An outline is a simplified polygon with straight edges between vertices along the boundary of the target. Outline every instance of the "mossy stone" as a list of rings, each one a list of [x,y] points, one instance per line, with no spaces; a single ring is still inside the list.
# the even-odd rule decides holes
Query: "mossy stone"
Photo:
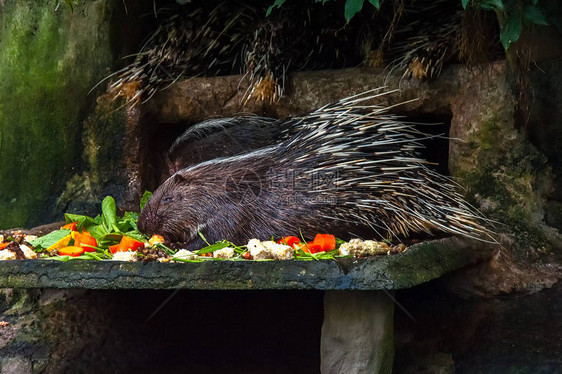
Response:
[[[36,225],[53,219],[53,207],[56,196],[64,187],[66,180],[82,167],[81,144],[81,124],[91,107],[92,97],[87,94],[92,87],[108,73],[113,58],[109,41],[109,22],[113,10],[121,2],[105,0],[82,2],[71,10],[63,5],[55,12],[55,4],[51,1],[8,0],[0,4],[0,122],[0,204],[2,211],[0,218],[0,228]]]

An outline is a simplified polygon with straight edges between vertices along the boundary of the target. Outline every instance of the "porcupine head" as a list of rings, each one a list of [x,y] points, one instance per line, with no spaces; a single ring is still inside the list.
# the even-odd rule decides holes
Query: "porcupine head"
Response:
[[[279,202],[280,190],[269,185],[268,175],[271,166],[275,164],[274,156],[270,154],[271,147],[249,154],[208,161],[179,171],[166,180],[154,193],[146,203],[139,217],[138,226],[141,231],[149,235],[160,234],[170,241],[185,242],[188,249],[198,249],[205,245],[198,233],[202,233],[210,244],[225,238],[237,244],[243,244],[252,238],[269,239],[272,235],[277,236],[292,229],[287,214],[293,215],[303,208],[288,206]]]

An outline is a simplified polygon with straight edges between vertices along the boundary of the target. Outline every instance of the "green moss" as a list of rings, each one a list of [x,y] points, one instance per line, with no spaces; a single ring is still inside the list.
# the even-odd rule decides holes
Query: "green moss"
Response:
[[[479,129],[468,142],[473,151],[472,166],[465,165],[458,170],[458,175],[463,179],[463,183],[469,190],[471,196],[478,195],[480,202],[485,201],[484,208],[487,216],[504,224],[498,227],[498,231],[507,231],[516,235],[517,241],[520,246],[530,245],[536,247],[550,247],[554,245],[542,222],[545,188],[544,178],[550,173],[546,157],[535,148],[516,130],[510,127],[511,122],[502,118],[502,113],[489,113]]]
[[[55,13],[53,2],[46,0],[32,2],[21,0],[6,2],[0,13],[0,67],[0,201],[3,211],[0,217],[0,228],[32,225],[51,218],[52,201],[49,197],[59,193],[73,170],[81,167],[80,147],[81,123],[92,99],[87,94],[97,81],[105,75],[111,61],[106,23],[109,16],[106,1],[96,1],[81,5],[72,13],[65,9]]]

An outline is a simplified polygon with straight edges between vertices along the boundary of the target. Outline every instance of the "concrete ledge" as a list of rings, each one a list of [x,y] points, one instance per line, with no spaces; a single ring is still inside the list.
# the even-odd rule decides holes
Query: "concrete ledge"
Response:
[[[48,260],[22,260],[0,262],[0,288],[67,288],[90,289],[199,289],[203,290],[270,289],[364,290],[393,289],[409,288],[440,277],[446,273],[489,257],[493,250],[493,245],[462,238],[446,238],[413,245],[407,252],[395,255],[362,259],[339,259],[335,261],[209,261],[198,263],[137,263],[106,261],[72,261],[65,263]]]

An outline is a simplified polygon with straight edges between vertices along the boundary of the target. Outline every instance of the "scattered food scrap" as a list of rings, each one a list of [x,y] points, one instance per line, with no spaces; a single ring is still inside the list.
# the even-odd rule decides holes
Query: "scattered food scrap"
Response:
[[[345,242],[330,234],[318,233],[311,242],[297,236],[286,236],[276,241],[262,241],[252,238],[246,245],[237,245],[226,240],[212,244],[207,242],[202,233],[198,233],[207,246],[196,251],[189,251],[183,248],[181,243],[168,243],[161,235],[154,235],[150,238],[138,231],[137,227],[138,213],[126,212],[123,217],[117,216],[114,198],[107,196],[102,203],[102,214],[94,218],[75,214],[65,214],[66,223],[59,229],[39,237],[16,232],[12,236],[0,235],[0,260],[37,259],[65,261],[84,260],[142,261],[177,262],[199,262],[213,260],[245,261],[250,260],[260,261],[283,260],[328,260],[340,257],[362,257],[395,254],[406,250],[406,245],[391,246],[389,242],[355,239]]]

